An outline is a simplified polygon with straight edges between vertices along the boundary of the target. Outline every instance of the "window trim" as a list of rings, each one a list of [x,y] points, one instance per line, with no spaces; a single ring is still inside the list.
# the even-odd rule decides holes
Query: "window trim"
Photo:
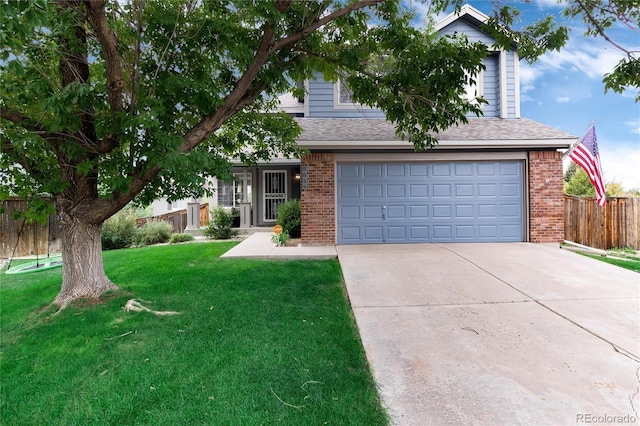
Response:
[[[364,109],[369,110],[373,110],[373,108],[369,106],[358,103],[352,102],[340,102],[340,88],[342,83],[342,79],[338,79],[333,85],[333,108],[336,110],[352,110],[356,109],[360,110]]]

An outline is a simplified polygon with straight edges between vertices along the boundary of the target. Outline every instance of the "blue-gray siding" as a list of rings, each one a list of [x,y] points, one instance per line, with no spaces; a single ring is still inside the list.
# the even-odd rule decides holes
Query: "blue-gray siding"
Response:
[[[350,109],[334,109],[334,94],[333,83],[322,80],[322,76],[318,76],[318,79],[309,81],[309,93],[307,98],[309,103],[309,113],[308,117],[315,118],[383,118],[384,114],[379,110],[374,110],[364,107],[354,107]]]
[[[337,189],[338,233],[337,239],[339,244],[426,242],[484,242],[523,241],[523,166],[521,161],[461,161],[455,162],[365,163],[338,163]]]

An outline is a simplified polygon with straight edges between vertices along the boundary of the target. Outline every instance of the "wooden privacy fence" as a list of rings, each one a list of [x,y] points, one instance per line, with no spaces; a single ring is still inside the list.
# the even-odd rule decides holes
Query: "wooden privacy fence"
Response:
[[[25,224],[21,232],[23,219],[13,219],[14,211],[22,211],[26,209],[27,201],[15,197],[11,197],[1,203],[5,211],[0,217],[0,259],[25,256],[37,254],[42,255],[49,253],[56,253],[61,251],[61,244],[59,236],[59,222],[56,214],[50,215],[47,222],[43,226],[37,223]],[[150,219],[167,221],[172,224],[174,233],[182,233],[187,225],[187,210],[181,210],[150,218],[136,219],[137,226],[141,226]],[[209,204],[200,204],[200,226],[206,226],[209,220]]]
[[[140,227],[144,225],[147,221],[151,220],[164,221],[173,225],[173,233],[182,233],[188,225],[187,216],[187,210],[184,209],[157,216],[137,219],[136,224]],[[209,220],[209,207],[208,203],[200,204],[200,226],[206,226]]]
[[[49,216],[47,221],[43,226],[36,222],[23,225],[23,219],[13,219],[14,212],[19,211],[24,211],[28,202],[16,197],[11,197],[1,203],[6,212],[0,214],[0,258],[5,258],[26,256],[35,254],[44,255],[60,251],[60,246],[59,231],[57,215],[53,214]]]
[[[594,197],[578,197],[565,195],[565,240],[570,241],[591,247],[605,250],[615,248],[632,248],[640,251],[640,197],[607,197],[605,207],[598,206]]]

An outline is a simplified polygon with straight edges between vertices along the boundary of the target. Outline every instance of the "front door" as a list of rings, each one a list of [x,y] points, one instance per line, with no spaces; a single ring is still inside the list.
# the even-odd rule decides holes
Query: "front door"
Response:
[[[278,205],[286,201],[287,199],[287,174],[286,170],[265,170],[263,173],[263,220],[266,222],[276,222]]]

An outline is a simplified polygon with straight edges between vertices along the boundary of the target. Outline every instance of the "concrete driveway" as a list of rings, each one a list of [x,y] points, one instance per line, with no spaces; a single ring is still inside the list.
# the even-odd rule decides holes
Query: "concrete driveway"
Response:
[[[395,425],[483,424],[488,425],[535,424],[553,425],[606,424],[638,424],[640,420],[640,274],[609,265],[559,248],[557,244],[502,243],[498,244],[442,244],[338,246],[337,250],[350,299],[366,352],[385,405]]]

